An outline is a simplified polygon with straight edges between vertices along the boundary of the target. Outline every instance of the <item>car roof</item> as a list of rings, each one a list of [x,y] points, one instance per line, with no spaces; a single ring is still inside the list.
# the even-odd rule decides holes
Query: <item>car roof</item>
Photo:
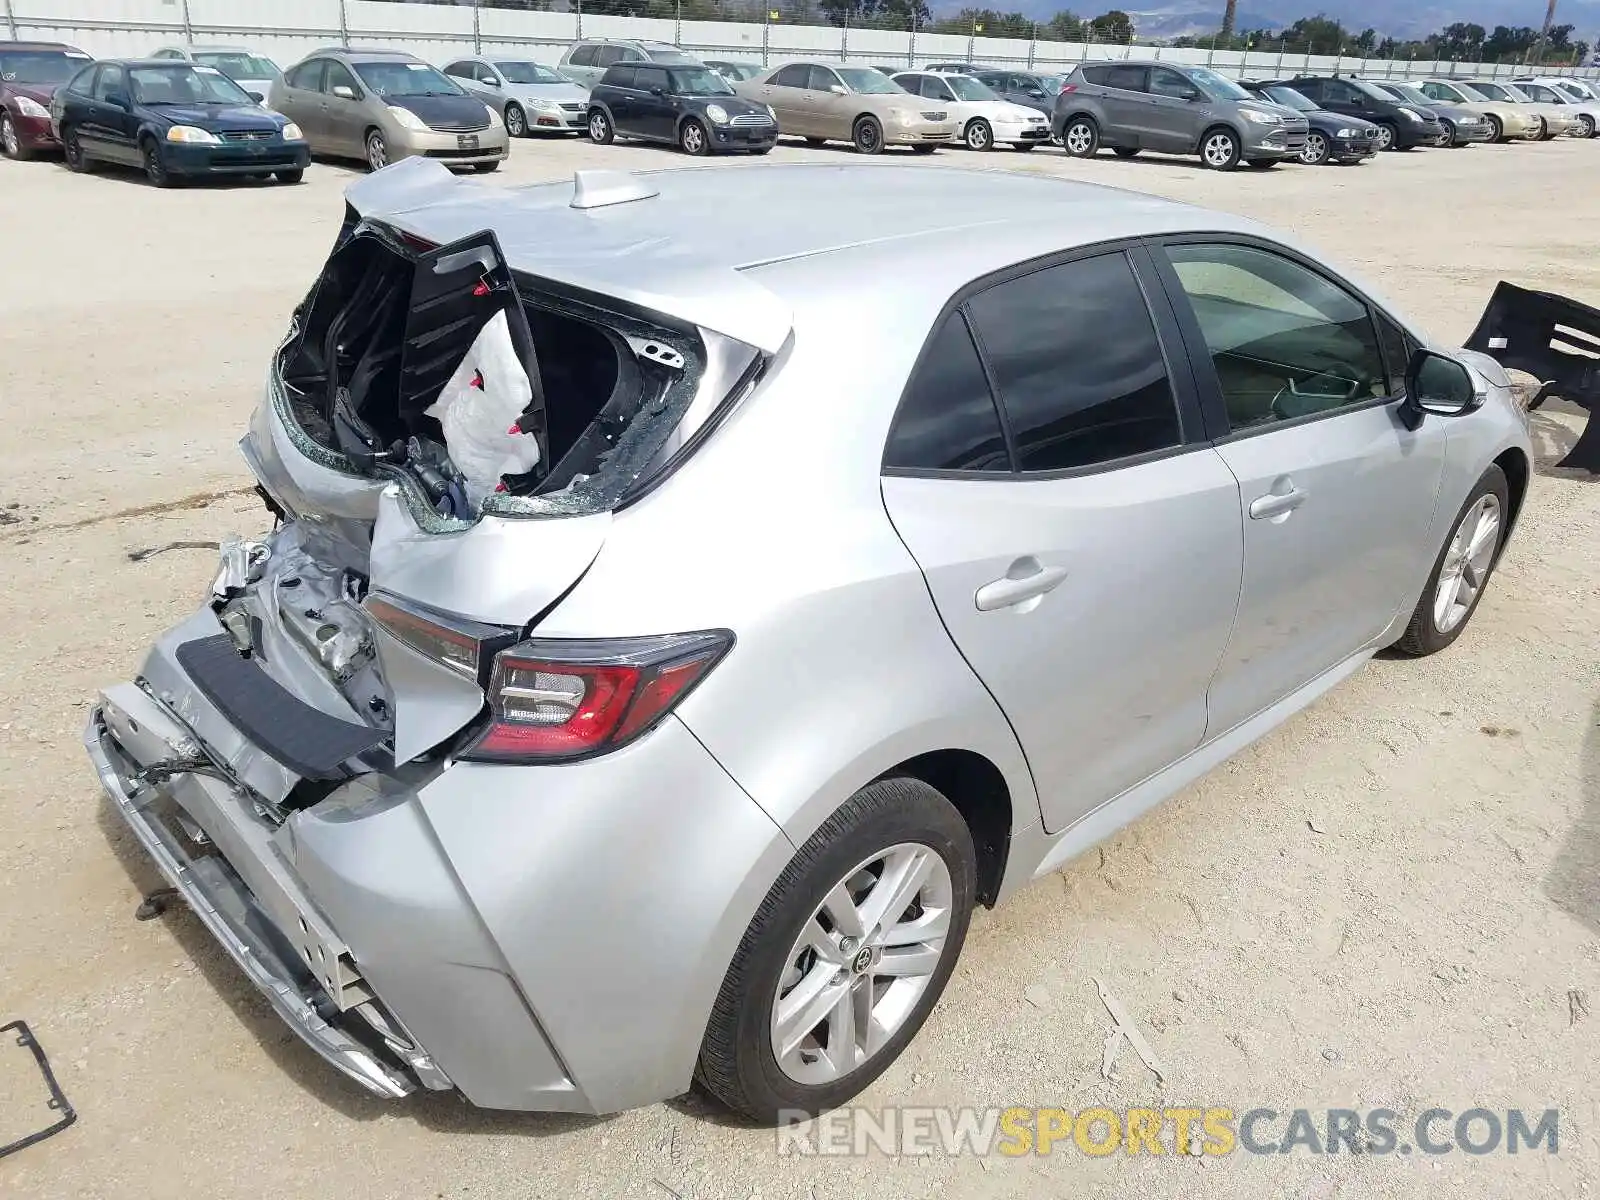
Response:
[[[253,51],[246,46],[238,44],[196,44],[186,48],[192,53],[237,53],[254,55]]]
[[[346,194],[355,210],[441,245],[492,227],[511,267],[678,316],[773,352],[787,335],[795,308],[860,290],[863,279],[907,302],[949,296],[972,280],[1030,259],[1115,239],[1194,230],[1250,232],[1261,228],[1250,221],[1135,192],[1013,172],[946,168],[906,169],[884,164],[755,164],[732,171],[579,172],[605,186],[644,188],[645,196],[585,210],[572,208],[574,182],[494,189],[458,180],[436,161],[413,157],[351,185]],[[809,265],[804,285],[778,283],[763,273],[800,259]]]
[[[74,45],[60,42],[0,40],[0,50],[11,51],[67,51],[79,54],[87,53]]]
[[[320,49],[307,56],[332,56],[355,60],[390,60],[419,62],[424,61],[409,52],[381,47],[354,47],[334,46]]]

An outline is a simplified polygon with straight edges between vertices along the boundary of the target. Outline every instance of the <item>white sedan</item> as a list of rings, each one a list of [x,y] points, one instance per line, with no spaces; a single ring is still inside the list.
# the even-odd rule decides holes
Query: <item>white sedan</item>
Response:
[[[941,103],[958,123],[960,138],[969,149],[984,151],[992,149],[997,143],[1009,143],[1019,151],[1031,151],[1035,145],[1050,140],[1049,120],[1038,111],[1004,100],[985,84],[968,75],[909,71],[894,75],[893,79],[908,92]]]

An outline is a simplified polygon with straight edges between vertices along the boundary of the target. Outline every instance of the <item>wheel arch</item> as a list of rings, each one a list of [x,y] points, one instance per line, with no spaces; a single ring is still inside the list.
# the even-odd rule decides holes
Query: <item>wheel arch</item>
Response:
[[[1501,544],[1501,554],[1515,528],[1531,481],[1531,464],[1526,453],[1522,448],[1514,446],[1505,450],[1492,461],[1500,468],[1507,478],[1510,510],[1507,516],[1507,530]]]
[[[1003,882],[1009,854],[1014,815],[1011,791],[1000,768],[982,754],[966,749],[942,749],[921,754],[893,766],[876,778],[913,777],[936,789],[958,810],[972,835],[977,862],[977,900],[990,908],[994,906]]]

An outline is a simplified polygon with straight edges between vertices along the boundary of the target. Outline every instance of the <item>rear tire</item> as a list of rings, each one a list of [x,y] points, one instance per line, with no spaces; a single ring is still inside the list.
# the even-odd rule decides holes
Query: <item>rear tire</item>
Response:
[[[1114,156],[1124,159],[1132,159],[1138,156],[1141,152],[1140,148],[1134,147],[1117,147],[1113,149]]]
[[[913,145],[911,148],[914,154],[925,155],[930,155],[936,152],[940,148],[936,145]]]
[[[473,165],[473,169],[475,173],[482,174],[492,173],[498,170],[501,164],[501,160],[495,160],[487,162],[479,163]]]
[[[297,168],[278,171],[274,174],[279,183],[287,185],[294,185],[302,182],[305,169]]]
[[[809,147],[818,148],[826,145],[826,139],[818,137],[811,137],[809,136],[804,138],[804,142]]]
[[[1013,149],[1018,152],[1025,153],[1033,151],[1038,143],[1025,142],[1023,143],[1013,143]]]
[[[1274,168],[1278,166],[1281,160],[1276,158],[1272,159],[1259,159],[1247,160],[1247,165],[1252,168],[1260,170],[1265,170]]]
[[[1406,631],[1393,648],[1410,656],[1427,656],[1450,646],[1466,628],[1492,576],[1505,536],[1509,511],[1509,487],[1501,467],[1491,464],[1463,504],[1438,555]],[[1487,511],[1496,523],[1492,535],[1483,532],[1481,524]],[[1456,600],[1447,602],[1440,581],[1448,580]],[[1475,533],[1487,539],[1487,544],[1479,545]]]
[[[852,141],[856,151],[861,154],[872,155],[881,153],[884,148],[882,128],[876,118],[865,116],[857,120],[852,131]]]
[[[380,130],[374,129],[369,131],[365,141],[366,157],[369,170],[375,172],[384,168],[389,163],[385,138]]]
[[[1064,125],[1061,134],[1061,144],[1068,155],[1077,158],[1089,158],[1094,156],[1100,148],[1100,133],[1097,125],[1092,118],[1080,115],[1072,118]]]
[[[797,851],[753,917],[729,967],[706,1028],[695,1074],[698,1084],[727,1106],[757,1121],[773,1125],[787,1109],[813,1114],[846,1103],[890,1066],[919,1029],[942,993],[962,948],[975,898],[976,861],[971,835],[962,817],[942,794],[920,780],[885,777],[858,791]],[[887,903],[906,903],[899,913],[882,915],[856,938],[840,931],[838,895],[848,898],[848,915],[870,915],[882,880],[903,870],[916,882]],[[802,1017],[786,1023],[796,1048],[781,1056],[773,1046],[780,1004],[801,988],[838,996],[841,1003],[804,1007],[811,1026]],[[926,972],[875,973],[873,968],[914,944],[933,960]],[[863,1011],[891,1024],[880,1045],[862,1054],[855,1038]],[[906,1008],[884,1012],[877,1005],[896,987],[922,981],[921,991],[904,986]],[[850,1038],[848,1055],[834,1068],[834,1030]],[[925,941],[907,935],[908,926],[933,920]],[[887,926],[900,931],[896,941],[879,940],[874,934]]]
[[[1587,139],[1593,139],[1599,131],[1594,117],[1585,113],[1579,115],[1580,128],[1580,136]]]

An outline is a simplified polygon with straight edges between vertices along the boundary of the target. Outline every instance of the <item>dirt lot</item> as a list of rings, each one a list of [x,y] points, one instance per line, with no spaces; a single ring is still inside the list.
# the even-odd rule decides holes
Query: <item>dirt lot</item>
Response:
[[[1201,1104],[1235,1108],[1561,1109],[1559,1153],[1373,1157],[1087,1158],[1067,1149],[1047,1158],[780,1159],[770,1132],[733,1127],[692,1097],[603,1120],[488,1114],[437,1094],[390,1106],[364,1097],[293,1040],[186,911],[136,924],[132,910],[155,876],[107,810],[78,740],[96,686],[129,676],[151,636],[190,610],[213,570],[210,552],[181,550],[132,564],[129,549],[263,526],[234,444],[254,403],[269,352],[334,239],[347,170],[318,164],[300,187],[235,186],[159,193],[126,174],[72,177],[57,164],[0,162],[7,285],[0,292],[0,686],[0,1018],[30,1021],[81,1116],[76,1128],[0,1163],[0,1196],[687,1197],[1105,1196],[1576,1196],[1600,1189],[1600,485],[1542,473],[1509,554],[1468,635],[1450,652],[1423,662],[1379,659],[1320,704],[1120,836],[977,922],[942,1005],[910,1051],[865,1097],[865,1104]],[[984,164],[1156,191],[1286,225],[1378,284],[1439,335],[1463,338],[1501,277],[1600,302],[1600,142],[1396,154],[1359,168],[1206,174],[1188,161],[1070,162],[1054,151],[992,154]],[[574,166],[681,166],[671,152],[522,142],[498,183],[565,177]],[[1123,1050],[1120,1084],[1098,1078],[1107,1022],[1091,978],[1098,975],[1124,1001],[1168,1066],[1164,1090]],[[1535,416],[1546,459],[1572,439],[1573,417]],[[0,1083],[0,1142],[44,1121],[6,1107]],[[782,148],[773,159],[842,159],[836,152]]]

